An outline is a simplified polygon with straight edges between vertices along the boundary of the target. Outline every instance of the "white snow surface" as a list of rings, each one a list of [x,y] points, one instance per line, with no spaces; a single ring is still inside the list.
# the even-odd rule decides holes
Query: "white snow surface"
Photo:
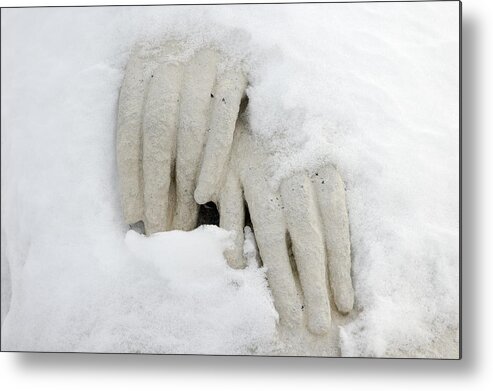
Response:
[[[355,318],[341,329],[341,354],[347,356],[433,356],[430,346],[447,334],[457,335],[459,307],[459,2],[422,3],[76,8],[2,10],[1,234],[2,286],[2,349],[20,350],[251,354],[269,352],[275,342],[276,316],[263,271],[252,262],[246,270],[231,270],[221,254],[230,243],[229,234],[209,225],[188,233],[175,231],[146,237],[128,231],[122,219],[116,175],[115,132],[118,93],[129,52],[136,41],[176,37],[189,40],[192,48],[213,41],[235,60],[242,59],[250,80],[248,119],[257,138],[272,148],[272,185],[293,170],[329,161],[336,165],[345,180],[351,228],[356,308]]]

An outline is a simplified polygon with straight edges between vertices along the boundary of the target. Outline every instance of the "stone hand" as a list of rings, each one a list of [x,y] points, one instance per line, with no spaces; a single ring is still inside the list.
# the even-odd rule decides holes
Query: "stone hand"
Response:
[[[119,98],[117,136],[117,161],[125,223],[133,224],[143,220],[146,234],[173,229],[191,230],[196,226],[199,204],[211,197],[223,175],[222,170],[227,164],[240,104],[246,87],[246,78],[237,67],[231,66],[220,72],[219,68],[224,62],[220,52],[211,48],[205,48],[195,51],[191,56],[183,56],[187,51],[182,42],[167,42],[161,45],[137,45],[132,52],[126,68]]]
[[[236,246],[227,254],[228,262],[235,267],[242,267],[243,230],[245,222],[245,201],[248,208],[262,262],[267,268],[267,277],[280,318],[280,325],[288,329],[307,327],[312,334],[323,335],[329,331],[331,322],[330,293],[339,312],[345,314],[352,310],[354,297],[350,271],[351,265],[349,227],[344,185],[340,176],[332,165],[327,165],[313,172],[300,171],[283,180],[278,189],[271,188],[268,166],[269,156],[261,144],[257,142],[240,120],[236,130],[229,170],[223,180],[222,188],[210,199],[218,204],[221,228],[236,232]]]

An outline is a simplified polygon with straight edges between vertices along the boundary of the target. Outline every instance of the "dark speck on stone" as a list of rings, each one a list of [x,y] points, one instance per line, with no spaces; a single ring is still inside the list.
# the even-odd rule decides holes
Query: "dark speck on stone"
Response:
[[[226,103],[225,98],[222,98],[222,102]]]
[[[210,94],[211,98],[214,98],[214,95],[212,93]]]
[[[320,182],[323,184],[324,184],[324,181]]]

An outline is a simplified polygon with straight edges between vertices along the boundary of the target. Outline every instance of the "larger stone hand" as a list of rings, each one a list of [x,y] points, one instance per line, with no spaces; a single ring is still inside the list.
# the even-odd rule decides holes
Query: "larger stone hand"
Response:
[[[267,277],[280,318],[280,325],[288,329],[299,329],[306,326],[313,335],[324,335],[329,331],[331,322],[331,310],[329,299],[331,288],[333,301],[340,313],[347,313],[352,310],[354,297],[351,276],[350,238],[344,186],[340,176],[331,164],[312,172],[301,171],[283,180],[279,188],[272,189],[268,168],[269,156],[264,147],[258,143],[245,127],[239,122],[236,130],[229,171],[224,179],[223,186],[212,199],[218,204],[221,227],[236,232],[236,247],[228,254],[228,260],[233,267],[241,266],[242,260],[241,249],[245,216],[244,206],[246,200],[262,262],[267,268]]]
[[[133,224],[143,220],[147,234],[174,229],[190,230],[196,227],[198,207],[193,195],[200,202],[208,199],[217,188],[229,155],[240,104],[246,85],[246,78],[237,67],[231,67],[220,73],[217,68],[224,62],[218,50],[204,48],[184,57],[188,49],[180,42],[166,42],[159,45],[138,45],[133,50],[126,68],[119,99],[117,134],[117,160],[125,223]]]

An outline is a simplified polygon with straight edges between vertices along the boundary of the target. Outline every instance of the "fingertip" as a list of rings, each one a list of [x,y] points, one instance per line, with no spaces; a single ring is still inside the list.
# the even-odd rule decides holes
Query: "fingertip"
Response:
[[[246,266],[246,262],[243,256],[239,250],[236,246],[232,248],[225,250],[224,255],[226,259],[229,266],[235,269],[242,269]]]
[[[335,298],[334,299],[337,308],[339,312],[345,315],[349,313],[353,310],[354,304],[354,292],[352,287],[344,289],[336,290],[334,293]]]
[[[199,181],[199,184],[196,189],[194,193],[194,198],[196,202],[200,205],[205,204],[213,199],[212,198],[212,194],[203,187],[205,186],[201,186]]]
[[[331,317],[330,312],[323,309],[320,309],[317,313],[313,313],[309,315],[307,328],[312,334],[319,335],[324,335],[329,333],[331,326]]]

